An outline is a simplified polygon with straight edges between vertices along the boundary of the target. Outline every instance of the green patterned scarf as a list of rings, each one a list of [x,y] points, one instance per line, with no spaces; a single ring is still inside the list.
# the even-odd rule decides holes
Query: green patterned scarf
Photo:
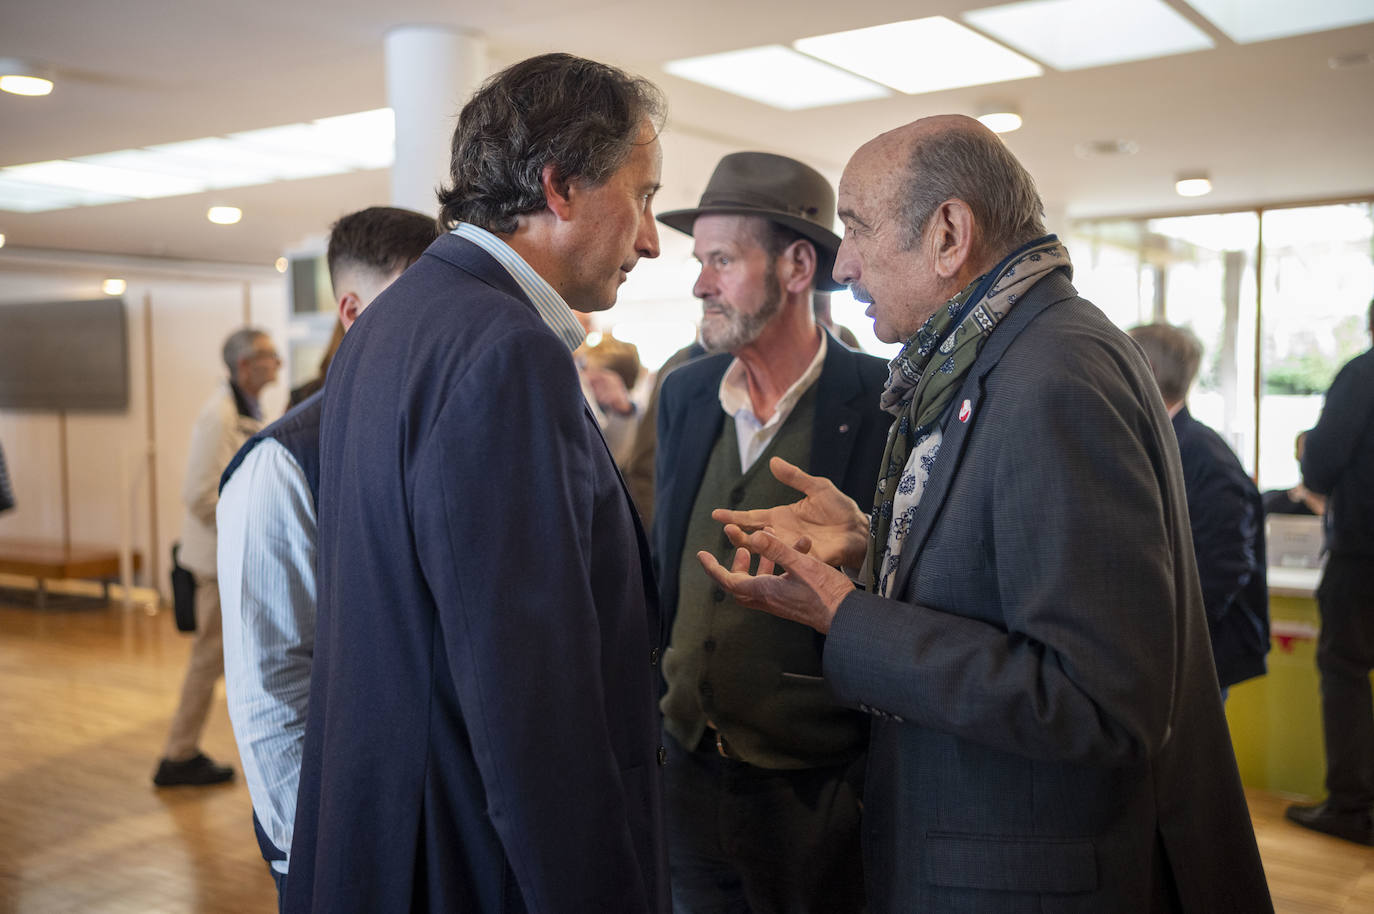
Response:
[[[942,440],[941,420],[992,330],[1036,282],[1057,268],[1072,269],[1067,253],[1055,235],[1048,235],[1020,249],[951,298],[908,341],[889,365],[889,377],[880,406],[897,417],[890,429],[875,496],[871,524],[868,562],[872,575],[872,592],[889,597],[900,560],[902,543],[909,529]]]

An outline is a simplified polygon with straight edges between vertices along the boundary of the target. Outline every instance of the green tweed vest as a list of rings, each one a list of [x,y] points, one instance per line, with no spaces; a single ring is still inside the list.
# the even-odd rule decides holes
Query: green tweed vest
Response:
[[[777,769],[797,769],[850,762],[860,750],[867,730],[863,715],[835,704],[821,675],[823,637],[808,627],[740,606],[705,574],[695,554],[706,549],[728,567],[733,551],[710,511],[716,507],[759,508],[794,501],[799,495],[776,480],[768,469],[769,458],[776,455],[804,468],[809,466],[815,411],[815,385],[798,402],[770,445],[746,472],[741,472],[735,424],[727,417],[709,458],[689,519],[679,570],[679,602],[663,669],[668,688],[661,704],[667,731],[690,751],[700,742],[709,721],[727,738],[733,754],[755,766]]]

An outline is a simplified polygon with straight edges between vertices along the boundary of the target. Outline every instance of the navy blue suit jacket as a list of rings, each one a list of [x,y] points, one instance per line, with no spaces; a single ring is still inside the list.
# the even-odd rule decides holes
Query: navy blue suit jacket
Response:
[[[446,234],[372,304],[348,333],[331,367],[322,422],[317,643],[286,906],[291,912],[384,912],[409,911],[555,912],[662,911],[669,907],[662,814],[656,662],[662,636],[645,539],[636,513],[583,396],[569,352],[493,258],[466,240]]]
[[[1215,431],[1192,418],[1185,407],[1172,417],[1184,476],[1192,538],[1219,682],[1222,688],[1264,674],[1270,645],[1266,556],[1262,501],[1257,489],[1230,448]]]
[[[677,605],[681,556],[691,512],[712,450],[726,418],[719,401],[719,384],[733,358],[727,352],[691,361],[674,370],[664,383],[659,403],[653,546],[666,632],[670,632]],[[891,416],[877,405],[887,378],[887,366],[884,360],[848,349],[832,336],[827,342],[827,352],[817,384],[810,459],[803,471],[829,479],[867,513],[871,507]]]

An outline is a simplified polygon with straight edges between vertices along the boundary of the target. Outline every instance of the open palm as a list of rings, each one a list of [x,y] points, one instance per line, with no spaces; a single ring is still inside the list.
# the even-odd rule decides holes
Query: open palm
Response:
[[[786,543],[809,542],[809,554],[828,565],[858,568],[864,561],[868,543],[868,519],[853,500],[844,494],[828,479],[810,475],[780,457],[773,457],[769,465],[771,472],[780,482],[802,493],[804,497],[797,502],[766,509],[745,510],[715,509],[711,516],[720,523],[737,525],[747,532],[769,528]]]

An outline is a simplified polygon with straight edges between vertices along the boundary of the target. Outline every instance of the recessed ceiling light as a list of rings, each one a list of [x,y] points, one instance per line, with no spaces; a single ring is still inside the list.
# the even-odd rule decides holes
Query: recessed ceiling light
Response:
[[[1043,71],[1038,64],[941,15],[795,40],[793,48],[908,94],[913,94],[1039,76]]]
[[[34,97],[48,95],[53,90],[53,82],[42,72],[26,62],[12,58],[0,58],[0,91],[17,95]]]
[[[101,288],[103,293],[107,295],[114,296],[122,295],[126,291],[127,285],[126,281],[121,278],[107,278],[102,283]]]
[[[280,257],[275,260],[274,267],[278,273],[285,273],[290,265],[286,257]]]
[[[1098,0],[1031,0],[966,12],[962,18],[976,28],[1058,70],[1072,70],[1213,48],[1212,38],[1161,0],[1114,0],[1109,4]]]
[[[209,207],[206,218],[213,223],[223,225],[230,225],[238,223],[242,217],[242,211],[238,207],[218,205]]]
[[[1261,2],[1234,0],[1188,0],[1189,4],[1235,42],[1243,44],[1328,30],[1374,21],[1374,5],[1367,0],[1303,0],[1299,2]]]
[[[1177,194],[1186,197],[1196,197],[1206,195],[1212,191],[1212,183],[1205,173],[1181,174],[1176,181],[1175,188]]]
[[[770,45],[723,53],[671,61],[663,66],[668,73],[784,110],[795,110],[885,97],[890,94],[887,89],[868,80],[778,45]]]
[[[1020,128],[1023,124],[1023,119],[1012,105],[986,105],[976,119],[990,130],[999,134],[1012,132]]]

